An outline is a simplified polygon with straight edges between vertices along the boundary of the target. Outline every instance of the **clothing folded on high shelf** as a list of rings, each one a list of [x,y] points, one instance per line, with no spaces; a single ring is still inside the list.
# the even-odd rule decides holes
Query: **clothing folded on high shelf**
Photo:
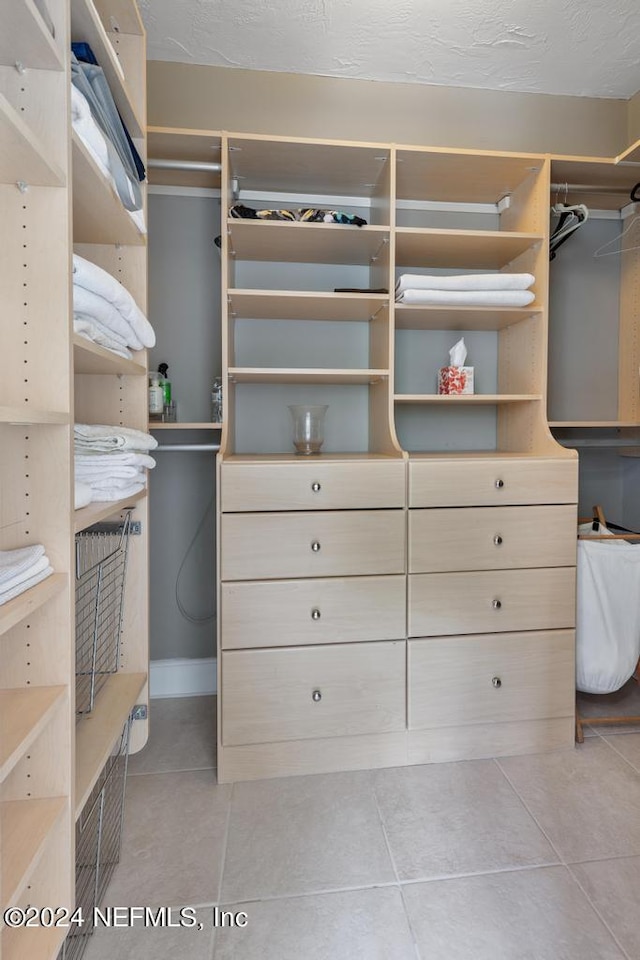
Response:
[[[400,303],[449,305],[454,306],[500,306],[523,307],[533,302],[535,298],[534,292],[528,289],[535,281],[535,277],[528,273],[489,273],[465,275],[449,276],[404,274],[400,276],[396,284],[396,301]]]
[[[146,233],[142,195],[139,184],[145,177],[145,170],[129,134],[121,119],[104,74],[87,44],[75,44],[71,59],[71,75],[72,79],[71,102],[72,126],[97,165],[101,173],[110,183],[141,233]]]
[[[53,573],[53,569],[45,552],[45,547],[39,544],[13,550],[0,551],[0,605],[4,604],[37,584]]]
[[[230,218],[307,222],[319,222],[363,226],[367,224],[366,220],[358,216],[340,211],[312,208],[301,208],[294,210],[270,209],[254,209],[241,204],[236,204],[229,208],[229,214]]]
[[[139,350],[145,347],[154,347],[156,340],[154,330],[128,290],[110,274],[95,264],[75,254],[73,260],[73,283],[74,331],[123,356],[130,356],[129,349]]]
[[[76,424],[74,428],[76,499],[80,493],[81,503],[76,502],[76,510],[90,502],[116,501],[135,495],[146,487],[146,470],[155,468],[155,461],[147,452],[157,446],[157,441],[151,435],[129,428],[117,426]],[[86,502],[86,487],[91,495]]]

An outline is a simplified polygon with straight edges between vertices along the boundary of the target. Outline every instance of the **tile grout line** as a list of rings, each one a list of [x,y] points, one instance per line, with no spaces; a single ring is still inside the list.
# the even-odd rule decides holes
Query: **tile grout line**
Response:
[[[565,861],[547,833],[543,828],[523,798],[518,791],[506,772],[501,765],[497,757],[492,759],[506,780],[515,795],[544,837],[557,857],[560,864],[566,865]]]
[[[227,819],[221,861],[220,877],[218,887],[218,904],[222,903],[222,893],[224,874],[226,863],[229,838],[233,800],[234,798],[235,783],[233,781],[230,786],[230,792],[227,815]]]
[[[629,765],[636,774],[640,774],[640,769],[633,764],[621,751],[608,740],[603,736],[601,738],[606,745],[611,748],[616,755],[622,759],[625,763]],[[624,734],[618,734],[617,736],[626,735]]]
[[[619,941],[614,932],[599,910],[578,878],[572,869],[570,864],[565,864],[566,868],[573,881],[581,892],[592,909],[612,938],[626,960],[633,960]]]

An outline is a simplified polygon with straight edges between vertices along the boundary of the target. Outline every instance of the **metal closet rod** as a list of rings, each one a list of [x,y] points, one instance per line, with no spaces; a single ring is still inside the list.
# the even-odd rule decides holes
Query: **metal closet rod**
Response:
[[[175,451],[186,452],[218,452],[220,449],[220,444],[161,444],[155,448],[154,453],[160,451],[177,452]]]
[[[203,172],[221,173],[222,169],[221,163],[198,161],[178,160],[174,160],[155,158],[149,158],[147,164],[149,168],[157,169]]]
[[[560,183],[551,183],[551,191],[574,193],[618,194],[629,195],[631,187],[625,186],[610,186],[595,184],[574,184],[564,182]]]

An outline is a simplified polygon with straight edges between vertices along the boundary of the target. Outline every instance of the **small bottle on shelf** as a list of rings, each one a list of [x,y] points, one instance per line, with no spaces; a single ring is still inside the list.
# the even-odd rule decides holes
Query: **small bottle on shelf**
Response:
[[[221,423],[223,416],[222,378],[215,378],[213,384],[211,395],[211,419],[213,423]]]
[[[149,389],[148,394],[149,398],[148,405],[149,418],[152,420],[161,420],[164,407],[164,392],[160,384],[160,372],[151,372],[149,375]]]

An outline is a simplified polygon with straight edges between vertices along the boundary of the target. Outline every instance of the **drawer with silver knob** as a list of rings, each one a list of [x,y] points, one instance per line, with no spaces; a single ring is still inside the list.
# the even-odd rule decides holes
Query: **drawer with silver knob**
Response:
[[[408,595],[408,635],[412,637],[451,635],[484,632],[504,632],[518,630],[541,630],[573,627],[575,620],[575,568],[568,567],[481,571],[462,573],[413,574],[409,576]]]
[[[481,454],[463,459],[442,454],[429,456],[412,456],[409,461],[409,507],[441,507],[577,503],[578,467],[577,460],[540,458],[529,456],[485,456]]]
[[[517,568],[518,567],[568,566],[576,564],[576,508],[571,505],[545,505],[452,509],[414,509],[409,512],[409,573]]]
[[[280,513],[226,514],[221,515],[221,577],[222,581],[278,579],[403,573],[405,569],[405,516],[402,510],[360,510],[355,511]]]
[[[403,507],[405,499],[405,465],[401,459],[359,460],[345,461],[315,458],[305,461],[299,459],[295,462],[280,462],[260,463],[242,460],[222,463],[221,468],[220,503],[223,512],[233,512],[350,509],[367,509]]]
[[[222,697],[222,741],[225,746],[400,731],[405,729],[406,641],[390,642],[336,645],[281,649],[225,651],[222,655],[224,686]]]
[[[555,718],[572,716],[574,708],[574,633],[570,630],[535,633],[516,633],[416,640],[409,641],[408,658],[408,712],[410,729]]]
[[[406,583],[404,575],[241,582],[222,583],[220,607],[222,645],[224,649],[303,645],[322,643],[342,643],[405,638],[406,632]]]

